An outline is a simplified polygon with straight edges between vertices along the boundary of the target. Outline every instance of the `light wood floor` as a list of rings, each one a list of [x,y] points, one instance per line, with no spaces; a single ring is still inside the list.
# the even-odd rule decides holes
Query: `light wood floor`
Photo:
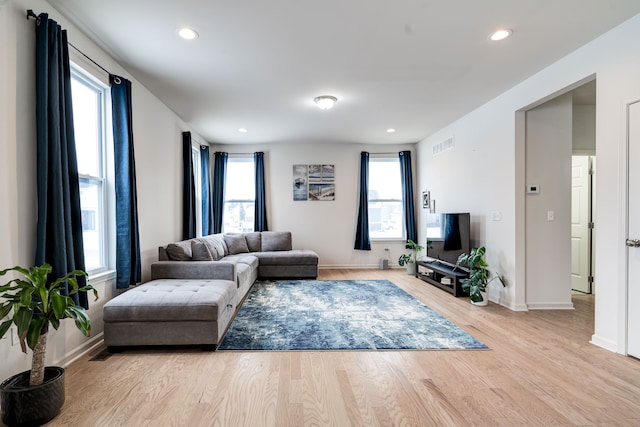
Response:
[[[55,426],[412,426],[516,426],[578,425],[583,426],[640,426],[640,361],[615,354],[587,343],[593,331],[593,297],[574,295],[575,310],[514,312],[494,304],[484,308],[472,306],[466,298],[456,298],[401,271],[365,270],[321,271],[321,279],[389,279],[491,347],[487,351],[359,351],[313,352],[208,352],[197,349],[162,349],[129,351],[113,355],[102,361],[91,361],[91,354],[67,367],[67,398],[61,413],[50,425]]]

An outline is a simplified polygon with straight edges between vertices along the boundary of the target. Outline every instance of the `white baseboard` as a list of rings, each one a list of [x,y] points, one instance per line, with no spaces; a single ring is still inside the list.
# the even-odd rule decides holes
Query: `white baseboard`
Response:
[[[318,270],[328,270],[351,269],[372,269],[379,270],[379,264],[365,265],[360,264],[356,265],[337,265],[333,264],[331,265],[318,265]],[[405,267],[390,265],[388,269],[405,269]]]
[[[574,308],[573,303],[530,303],[526,305],[529,310],[573,310]]]
[[[58,361],[54,361],[51,365],[66,367],[75,361],[94,350],[103,344],[103,334],[102,332],[93,337],[82,345],[78,347],[67,353],[63,359]]]
[[[618,352],[618,347],[617,343],[611,340],[595,334],[591,338],[590,343],[597,346],[616,353],[625,354],[619,351]]]

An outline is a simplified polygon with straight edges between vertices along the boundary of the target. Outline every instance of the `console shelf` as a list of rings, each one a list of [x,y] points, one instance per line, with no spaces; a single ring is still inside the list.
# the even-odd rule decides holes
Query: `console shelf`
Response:
[[[456,297],[469,295],[462,290],[461,280],[467,278],[468,274],[467,270],[461,267],[454,268],[455,266],[436,260],[431,261],[418,261],[416,277],[422,280],[448,292],[452,294]]]

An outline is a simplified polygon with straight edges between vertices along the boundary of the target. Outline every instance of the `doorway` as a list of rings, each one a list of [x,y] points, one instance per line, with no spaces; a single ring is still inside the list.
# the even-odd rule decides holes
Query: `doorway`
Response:
[[[627,354],[640,359],[640,312],[638,308],[640,304],[640,246],[640,221],[634,220],[640,216],[640,169],[634,166],[640,162],[640,101],[628,106],[628,156],[627,160],[628,188],[628,196],[627,255],[627,288],[628,292],[627,307]]]
[[[573,288],[586,295],[594,292],[594,255],[593,232],[595,227],[593,214],[595,205],[594,188],[595,155],[596,83],[594,75],[590,80],[582,81],[525,109],[524,144],[525,181],[524,226],[525,304],[528,309],[573,309]],[[571,203],[574,197],[579,199],[580,203]]]
[[[573,291],[589,294],[593,293],[593,279],[595,275],[593,249],[593,231],[595,227],[593,212],[595,167],[595,156],[583,155],[573,155],[572,160],[571,191],[571,287]]]

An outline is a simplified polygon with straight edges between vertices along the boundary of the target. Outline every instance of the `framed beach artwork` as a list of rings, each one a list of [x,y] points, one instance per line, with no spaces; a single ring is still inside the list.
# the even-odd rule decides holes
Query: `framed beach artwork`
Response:
[[[331,201],[335,200],[335,165],[314,164],[306,165],[299,164],[293,166],[293,201],[300,201],[310,200],[315,201]]]

